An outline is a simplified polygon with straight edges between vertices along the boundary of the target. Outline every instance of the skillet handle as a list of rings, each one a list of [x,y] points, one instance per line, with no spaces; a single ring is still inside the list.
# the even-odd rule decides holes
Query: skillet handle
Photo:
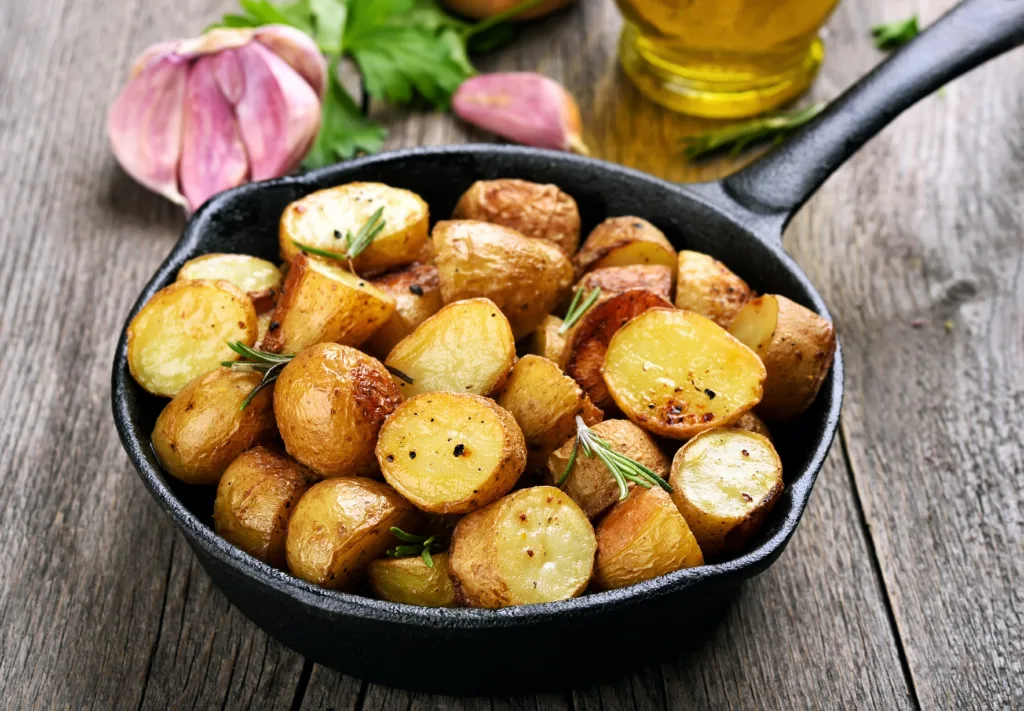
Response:
[[[876,68],[829,105],[821,114],[774,150],[722,182],[725,191],[743,207],[755,214],[780,221],[779,234],[793,215],[830,175],[866,142],[906,109],[953,79],[993,57],[1024,43],[1024,0],[964,0],[915,39]]]

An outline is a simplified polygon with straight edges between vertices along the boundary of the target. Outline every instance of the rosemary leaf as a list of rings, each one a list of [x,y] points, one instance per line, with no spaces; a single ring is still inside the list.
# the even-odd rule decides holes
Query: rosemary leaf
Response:
[[[559,334],[564,335],[593,305],[601,295],[601,289],[596,287],[586,296],[581,305],[580,300],[582,296],[582,289],[577,290],[571,302],[565,318],[558,330]]]
[[[579,437],[577,435],[565,469],[556,483],[555,486],[560,487],[565,483],[576,461],[580,443]]]
[[[348,231],[345,236],[346,250],[342,253],[334,252],[322,249],[293,240],[293,244],[301,251],[318,256],[341,261],[352,261],[363,252],[385,228],[386,222],[383,217],[384,206],[380,206],[359,229],[355,235]]]
[[[422,543],[427,540],[427,537],[408,533],[397,527],[391,527],[390,532],[401,541],[408,543],[415,543],[417,544]]]
[[[822,111],[826,105],[823,101],[804,108],[789,112],[772,113],[743,122],[726,126],[688,137],[683,139],[685,157],[692,160],[729,147],[734,154],[739,153],[751,144],[771,140],[781,140],[792,131],[810,121]]]
[[[920,33],[917,16],[914,15],[906,19],[872,26],[871,31],[875,45],[878,49],[889,50],[897,48],[907,43],[913,39]]]
[[[397,527],[391,527],[390,531],[395,537],[410,545],[399,545],[386,551],[386,555],[395,558],[420,556],[428,567],[433,568],[433,562],[430,551],[431,547],[438,544],[436,540],[437,536],[433,535],[428,537],[408,533]]]
[[[237,341],[230,341],[227,345],[233,351],[241,356],[243,360],[231,361],[222,361],[221,365],[240,372],[258,372],[263,373],[263,377],[259,384],[250,392],[242,402],[239,409],[244,410],[259,392],[275,382],[286,364],[293,359],[295,355],[272,353],[256,349]]]
[[[411,385],[415,383],[415,379],[398,369],[390,366],[385,366],[389,373],[406,383]]]

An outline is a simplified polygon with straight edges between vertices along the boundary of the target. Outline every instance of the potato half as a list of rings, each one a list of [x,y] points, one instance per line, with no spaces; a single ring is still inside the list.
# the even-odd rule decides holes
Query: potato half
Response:
[[[262,447],[256,447],[240,454],[226,470],[219,483],[215,500],[213,518],[216,533],[232,544],[260,560],[276,567],[284,567],[286,563],[285,546],[288,522],[298,501],[317,478],[311,471],[287,457]]]
[[[781,461],[770,441],[760,434],[729,428],[722,428],[705,432],[684,445],[673,458],[670,483],[673,488],[672,497],[691,529],[705,555],[710,558],[736,553],[744,548],[751,537],[760,527],[783,491],[782,466]]]
[[[590,521],[574,501],[558,489],[545,485],[517,491],[482,509],[465,516],[456,527],[450,549],[449,568],[460,603],[473,607],[496,608],[569,599],[582,593],[591,579],[597,543]]]
[[[687,439],[705,430],[731,424],[760,401],[766,370],[756,354],[707,318],[692,312],[653,308],[636,317],[614,335],[605,354],[603,376],[614,401],[628,418],[649,432],[674,439]]]
[[[219,253],[211,253],[187,261],[180,269],[177,276],[177,281],[200,279],[225,280],[237,286],[249,296],[258,314],[273,308],[276,295],[280,290],[283,279],[281,272],[273,263],[250,255]]]
[[[334,342],[352,346],[359,346],[390,319],[396,307],[394,298],[376,288],[367,280],[353,274],[330,260],[302,255],[293,260],[284,283],[284,287],[273,314],[271,325],[263,342],[265,350],[276,353],[296,353],[317,343]]]
[[[751,290],[745,282],[719,261],[706,254],[682,249],[678,255],[675,305],[680,309],[696,312],[710,319],[723,328],[727,328],[732,319],[739,310],[752,296]]]
[[[433,566],[429,568],[420,556],[401,558],[385,558],[372,561],[368,566],[367,575],[371,586],[380,599],[399,603],[430,607],[454,607],[456,603],[455,592],[449,573],[449,557],[447,553],[438,553],[431,555]]]
[[[295,242],[319,249],[343,254],[347,248],[345,236],[350,232],[354,234],[382,207],[385,226],[372,242],[353,262],[356,273],[367,275],[403,266],[416,260],[428,239],[429,207],[416,193],[378,183],[357,182],[317,191],[288,205],[281,217],[279,232],[281,255],[284,260],[291,262],[302,253]]]
[[[497,224],[514,229],[528,237],[548,240],[557,246],[568,256],[574,254],[579,244],[580,232],[580,217],[575,200],[555,185],[535,183],[517,179],[501,179],[488,181],[477,181],[461,196],[452,215],[453,220],[474,220]]]
[[[310,488],[300,499],[289,521],[286,540],[286,556],[289,569],[296,577],[321,586],[335,589],[344,587],[373,560],[383,555],[386,549],[397,543],[390,531],[391,526],[410,531],[419,519],[415,508],[384,483],[360,477],[340,477],[323,481]]]
[[[563,320],[557,316],[547,315],[529,337],[526,343],[526,350],[530,353],[546,358],[557,364],[562,362],[566,338],[564,334],[560,332]]]
[[[415,382],[410,383],[396,376],[395,380],[405,397],[426,392],[453,392],[489,395],[500,389],[515,361],[515,343],[510,325],[496,305],[488,299],[470,299],[450,304],[426,320],[393,348],[385,361],[387,365],[400,371]]]
[[[531,239],[512,229],[498,225],[468,220],[440,221],[434,228],[432,240],[435,251],[435,262],[438,267],[442,295],[446,303],[477,297],[490,298],[507,317],[516,340],[531,333],[569,292],[575,275],[570,260],[561,250],[545,240]]]
[[[367,352],[383,360],[398,342],[414,331],[422,322],[439,311],[443,305],[439,284],[437,268],[430,264],[416,263],[397,271],[391,272],[374,279],[372,283],[377,289],[393,298],[396,306],[394,313],[365,343],[364,347]]]
[[[193,380],[166,405],[157,419],[152,436],[154,450],[163,468],[174,477],[191,484],[216,484],[235,458],[253,445],[273,439],[276,432],[271,391],[266,389],[257,394],[245,409],[240,409],[243,401],[260,382],[262,376],[258,373],[236,372],[226,368],[218,368]]]
[[[823,317],[783,296],[765,295],[748,302],[736,315],[729,327],[730,333],[756,352],[763,362],[767,371],[763,397],[757,411],[768,419],[789,419],[805,411],[815,399],[833,362],[836,346],[835,326]]]
[[[331,343],[322,343],[304,350],[283,368],[274,386],[274,411],[281,436],[289,455],[324,477],[353,476],[375,476],[378,470],[374,448],[381,425],[401,400],[401,394],[387,370],[375,359],[353,348]]]
[[[221,280],[189,280],[176,282],[158,291],[130,322],[127,335],[127,358],[130,371],[137,383],[150,393],[171,398],[194,379],[218,367],[222,361],[236,360],[240,357],[227,346],[229,341],[238,341],[252,347],[257,337],[257,315],[252,302],[245,293],[231,283]]]
[[[600,288],[603,296],[616,294],[632,289],[645,289],[662,297],[667,301],[671,301],[672,283],[672,269],[662,264],[631,264],[633,265],[597,268],[583,275],[576,285],[575,290],[583,290],[586,295],[596,288]]]
[[[402,495],[423,511],[439,514],[468,513],[497,500],[512,488],[524,470],[526,459],[526,447],[522,432],[512,415],[489,399],[478,395],[458,393],[425,393],[406,400],[387,418],[376,445],[376,456],[385,479]]]
[[[625,587],[681,569],[704,565],[702,551],[693,533],[668,493],[656,485],[647,489],[640,487],[634,488],[627,499],[616,504],[596,526],[596,534],[598,545],[592,586],[598,591]]]
[[[642,218],[631,216],[607,218],[589,234],[574,259],[578,273],[584,273],[598,268],[641,264],[660,264],[674,269],[676,265],[676,251],[661,230]]]

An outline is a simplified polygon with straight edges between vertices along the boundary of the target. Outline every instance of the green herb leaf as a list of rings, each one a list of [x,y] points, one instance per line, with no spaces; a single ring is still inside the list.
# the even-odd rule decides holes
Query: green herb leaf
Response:
[[[379,151],[387,135],[384,128],[362,114],[358,106],[339,81],[333,63],[329,70],[328,83],[322,105],[321,127],[312,148],[305,158],[304,166],[311,169],[326,166],[341,160],[353,157],[359,153],[375,153]]]
[[[277,354],[256,349],[237,341],[229,341],[228,345],[230,349],[241,356],[242,360],[230,361],[222,361],[221,365],[236,371],[247,372],[259,372],[263,374],[263,378],[241,403],[238,410],[244,410],[258,393],[265,388],[274,383],[286,365],[293,359],[294,355]]]
[[[386,551],[387,556],[396,558],[420,556],[428,567],[433,568],[433,562],[430,552],[432,546],[440,546],[436,534],[428,537],[408,533],[397,527],[391,527],[390,531],[396,538],[409,545],[399,545]]]
[[[733,154],[739,153],[750,144],[767,140],[779,141],[794,130],[810,121],[822,111],[826,105],[823,101],[795,111],[769,114],[746,121],[684,138],[684,156],[689,159],[694,159],[725,148],[731,148]]]
[[[920,32],[918,21],[918,17],[915,15],[903,20],[873,26],[871,30],[875,45],[878,49],[889,50],[902,46],[916,37]]]
[[[397,527],[391,527],[390,530],[393,535],[401,541],[408,543],[412,543],[416,544],[425,542],[428,537],[408,533]]]
[[[595,287],[583,301],[579,303],[583,292],[582,288],[577,290],[571,302],[565,318],[558,330],[558,333],[564,335],[594,304],[601,295],[601,288]]]
[[[249,18],[255,22],[255,26],[270,24],[283,24],[295,27],[312,36],[315,30],[314,19],[309,0],[296,0],[295,2],[278,4],[272,3],[267,0],[239,0],[239,4]]]
[[[347,18],[347,3],[343,0],[307,0],[314,21],[315,29],[313,36],[318,46],[324,54],[331,56],[340,56],[343,48],[342,42]]]
[[[386,222],[382,217],[385,206],[380,206],[360,228],[354,236],[350,231],[345,234],[346,251],[340,253],[322,249],[293,240],[293,244],[299,249],[304,252],[327,258],[349,262],[359,256],[373,241],[385,227]],[[336,231],[336,236],[341,236]]]

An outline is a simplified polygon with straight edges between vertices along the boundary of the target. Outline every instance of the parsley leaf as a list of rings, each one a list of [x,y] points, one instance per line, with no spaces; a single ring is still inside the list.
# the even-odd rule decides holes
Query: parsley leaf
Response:
[[[872,26],[871,31],[876,47],[883,50],[894,49],[907,43],[920,33],[917,16],[914,15],[904,20]]]
[[[329,69],[327,88],[323,97],[321,127],[314,144],[303,164],[307,168],[316,168],[332,164],[341,159],[351,158],[359,152],[374,153],[379,151],[387,134],[384,128],[362,114],[357,104],[338,80],[333,63]]]

